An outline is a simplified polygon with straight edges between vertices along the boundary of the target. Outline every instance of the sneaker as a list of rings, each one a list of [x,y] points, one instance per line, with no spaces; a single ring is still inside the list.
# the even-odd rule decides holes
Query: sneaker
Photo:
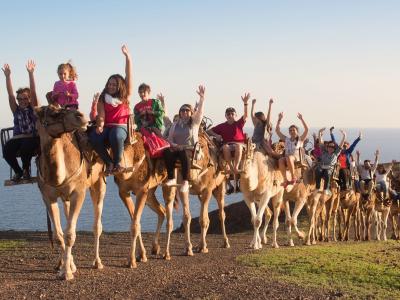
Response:
[[[23,175],[22,173],[16,173],[12,178],[11,180],[15,182],[18,182],[22,179]]]
[[[189,192],[189,184],[187,180],[186,179],[181,187],[180,191],[182,192],[180,193],[185,193]]]
[[[22,177],[24,180],[28,180],[32,178],[31,177],[29,170],[25,170],[27,169],[23,170],[23,174]]]
[[[118,164],[112,169],[112,173],[114,174],[118,174],[124,172],[125,168],[124,168]]]
[[[165,183],[164,185],[169,186],[175,186],[176,184],[176,179],[168,179]]]
[[[234,191],[234,187],[229,180],[227,183],[226,194],[229,195],[233,193]]]
[[[108,176],[112,174],[113,170],[113,164],[108,164],[106,167],[104,174],[106,176]]]

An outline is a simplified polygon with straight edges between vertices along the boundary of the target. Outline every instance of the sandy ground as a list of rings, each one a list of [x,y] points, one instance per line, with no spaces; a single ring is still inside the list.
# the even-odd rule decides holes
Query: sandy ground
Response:
[[[236,262],[235,258],[239,255],[253,252],[247,247],[251,239],[251,232],[237,233],[229,236],[231,245],[230,249],[221,248],[223,238],[219,235],[209,234],[208,239],[209,254],[196,253],[193,257],[183,256],[184,240],[182,233],[172,234],[172,260],[168,261],[150,254],[152,234],[143,235],[149,258],[147,263],[138,263],[137,269],[130,269],[126,267],[130,239],[128,233],[104,233],[101,239],[101,257],[105,268],[97,271],[91,267],[93,256],[93,238],[91,233],[78,233],[76,245],[73,250],[74,258],[78,270],[73,281],[68,282],[57,279],[55,268],[59,252],[51,249],[46,233],[42,232],[0,232],[0,241],[20,239],[26,242],[18,249],[0,250],[0,294],[2,299],[161,299],[327,299],[336,297],[333,292],[321,290],[313,290],[294,285],[290,285],[273,279],[268,272],[246,267]],[[195,246],[199,239],[199,234],[192,234],[192,241]],[[162,250],[165,246],[163,234],[162,239]]]

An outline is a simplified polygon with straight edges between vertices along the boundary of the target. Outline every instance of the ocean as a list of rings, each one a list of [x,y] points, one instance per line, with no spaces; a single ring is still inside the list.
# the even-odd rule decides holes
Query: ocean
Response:
[[[5,187],[1,182],[0,189],[0,230],[16,230],[43,231],[47,230],[45,207],[38,188],[36,184],[28,184],[9,187]],[[362,159],[367,158],[373,160],[373,154],[377,148],[381,151],[380,162],[389,162],[394,159],[400,162],[400,128],[392,129],[372,129],[363,129],[363,138],[356,149],[360,150]],[[103,225],[103,230],[108,232],[119,231],[129,231],[130,225],[130,219],[126,209],[118,195],[118,189],[110,177],[107,182],[107,190],[104,202],[103,215],[102,219]],[[91,231],[93,224],[93,208],[88,191],[78,221],[77,230],[84,231]],[[157,219],[155,213],[146,206],[142,216],[141,223],[143,232],[153,232],[157,223]],[[190,209],[193,218],[199,216],[200,206],[197,196],[190,196]],[[4,160],[0,160],[0,177],[3,181],[9,178],[9,168],[7,164]],[[239,193],[226,196],[225,201],[226,205],[243,200],[242,195]],[[179,211],[174,211],[174,228],[179,227],[182,219],[181,206]],[[358,135],[358,129],[347,129],[348,139],[351,143]],[[209,211],[217,209],[217,203],[213,197],[209,206]],[[163,200],[161,192],[161,187],[156,192],[157,199],[163,204]],[[340,134],[336,129],[335,133],[336,139],[340,140]],[[252,129],[245,130],[248,134],[252,135]],[[64,215],[62,213],[63,223],[63,227],[65,224]],[[165,221],[162,229],[165,230]],[[325,140],[329,139],[326,134]],[[37,172],[34,168],[33,172]],[[316,131],[311,129],[312,132]]]

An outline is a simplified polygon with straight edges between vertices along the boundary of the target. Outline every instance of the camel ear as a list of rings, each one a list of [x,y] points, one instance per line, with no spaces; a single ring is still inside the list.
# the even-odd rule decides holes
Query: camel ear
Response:
[[[41,118],[43,115],[43,107],[35,107],[34,109],[34,113],[36,117]]]

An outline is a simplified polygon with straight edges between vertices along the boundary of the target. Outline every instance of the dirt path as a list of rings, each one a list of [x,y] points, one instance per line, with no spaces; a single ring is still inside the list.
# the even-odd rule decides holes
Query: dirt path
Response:
[[[231,249],[221,249],[222,240],[220,235],[208,235],[209,254],[195,253],[194,257],[182,256],[183,248],[183,235],[175,233],[172,239],[172,261],[167,261],[149,254],[147,263],[138,263],[138,268],[133,270],[125,267],[129,246],[129,233],[108,233],[103,235],[101,241],[101,255],[105,268],[101,271],[90,268],[93,255],[92,245],[93,239],[91,233],[78,233],[74,256],[78,270],[72,283],[58,280],[53,269],[58,257],[57,253],[50,249],[46,233],[30,232],[0,232],[0,241],[19,239],[26,241],[19,249],[0,250],[0,294],[2,299],[16,298],[21,299],[78,299],[164,299],[168,298],[203,299],[321,299],[331,298],[327,291],[317,291],[274,281],[269,275],[241,265],[235,261],[235,256],[252,252],[246,248],[251,238],[249,233],[230,235]],[[145,245],[150,247],[152,235],[144,234]],[[194,234],[191,239],[196,243],[200,235]]]

